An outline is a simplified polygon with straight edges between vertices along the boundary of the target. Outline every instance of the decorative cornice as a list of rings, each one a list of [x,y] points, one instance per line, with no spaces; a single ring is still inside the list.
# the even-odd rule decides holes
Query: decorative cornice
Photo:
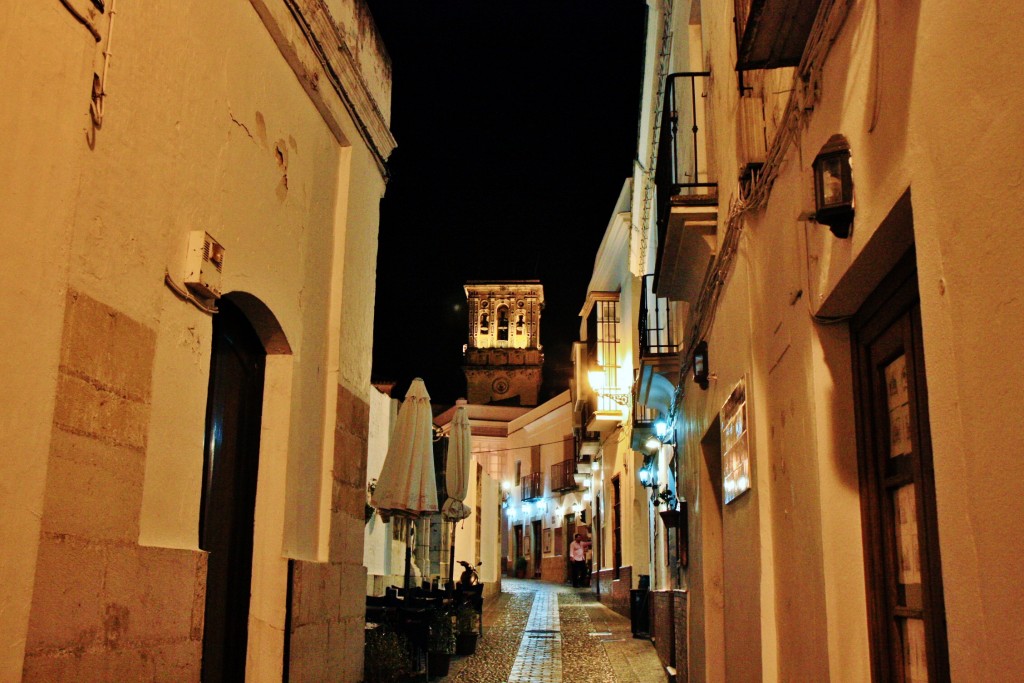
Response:
[[[357,128],[360,136],[374,156],[383,176],[387,178],[386,162],[397,143],[382,112],[361,73],[354,55],[337,23],[330,13],[324,0],[250,0],[275,41],[334,134],[343,144],[347,143],[336,113],[324,99],[324,81],[338,97]],[[295,32],[282,25],[282,13],[271,8],[269,4],[276,4],[287,9],[304,39],[306,52],[311,50],[311,54],[301,54],[299,48],[289,37]],[[305,63],[312,56],[318,64]]]

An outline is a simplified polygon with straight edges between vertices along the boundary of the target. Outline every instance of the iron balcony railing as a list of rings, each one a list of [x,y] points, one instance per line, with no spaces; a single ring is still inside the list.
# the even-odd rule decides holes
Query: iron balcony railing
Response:
[[[653,429],[653,423],[659,418],[659,413],[656,409],[650,408],[641,404],[636,404],[633,409],[632,418],[634,429]]]
[[[575,459],[568,459],[551,466],[551,488],[553,492],[570,490],[576,488],[576,484],[573,476],[576,471],[576,463]]]
[[[717,183],[708,181],[708,164],[700,155],[704,153],[702,141],[704,137],[699,126],[704,122],[703,109],[697,109],[698,95],[702,100],[706,95],[705,89],[710,71],[670,73],[666,78],[655,175],[659,236],[662,244],[670,211],[671,199],[681,195],[711,198],[717,196]]]
[[[654,296],[653,287],[654,274],[643,275],[638,325],[641,359],[654,355],[675,354],[680,351],[682,341],[673,326],[670,303],[667,298]]]
[[[543,477],[541,472],[536,472],[522,476],[521,481],[521,495],[520,500],[525,501],[529,501],[542,498],[544,494]]]

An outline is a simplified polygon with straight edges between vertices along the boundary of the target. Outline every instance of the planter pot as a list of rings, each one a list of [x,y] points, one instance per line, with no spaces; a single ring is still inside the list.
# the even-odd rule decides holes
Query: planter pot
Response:
[[[428,659],[428,672],[430,677],[443,677],[448,675],[451,655],[447,653],[430,652]]]
[[[459,633],[456,637],[456,654],[465,656],[474,654],[476,649],[478,633],[472,632],[468,632],[466,633]]]

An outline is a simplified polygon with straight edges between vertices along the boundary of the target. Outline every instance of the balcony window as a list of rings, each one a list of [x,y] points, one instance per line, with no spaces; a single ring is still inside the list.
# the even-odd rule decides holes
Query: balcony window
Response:
[[[596,300],[587,319],[588,335],[587,339],[589,363],[588,371],[600,372],[602,389],[610,393],[619,392],[619,363],[618,358],[619,330],[618,300]],[[597,410],[617,410],[615,403],[610,398],[598,397]]]
[[[534,473],[523,475],[521,479],[521,500],[525,502],[535,500],[544,497],[543,477],[541,472],[534,472]]]
[[[574,458],[570,458],[551,466],[551,488],[553,492],[560,491],[574,490],[577,486],[573,475],[576,473],[576,462]]]
[[[679,353],[682,340],[678,315],[673,316],[675,306],[667,298],[655,296],[653,288],[653,274],[643,276],[643,286],[641,290],[640,309],[638,325],[641,358],[662,355],[675,355]]]

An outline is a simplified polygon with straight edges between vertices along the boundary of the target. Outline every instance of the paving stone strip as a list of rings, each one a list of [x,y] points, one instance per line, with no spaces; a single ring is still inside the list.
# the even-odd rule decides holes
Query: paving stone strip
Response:
[[[557,589],[544,585],[538,585],[528,622],[514,663],[507,683],[562,683],[562,653],[560,628],[559,601]]]
[[[461,683],[501,683],[508,680],[519,649],[519,644],[528,620],[534,598],[534,591],[520,591],[512,592],[507,587],[499,599],[504,603],[497,608],[499,612],[491,623],[485,623],[484,637],[478,640],[476,654],[459,661],[453,662],[450,675],[443,680]]]
[[[485,637],[479,640],[475,656],[455,660],[445,683],[615,683],[657,683],[667,680],[650,641],[632,639],[628,620],[596,602],[593,594],[577,592],[565,586],[529,581],[505,580],[502,592],[485,611]]]
[[[562,672],[564,680],[576,683],[615,683],[617,679],[608,657],[601,637],[597,637],[587,610],[583,606],[578,595],[574,592],[564,592],[558,594],[560,610]],[[606,631],[602,635],[611,633]]]

